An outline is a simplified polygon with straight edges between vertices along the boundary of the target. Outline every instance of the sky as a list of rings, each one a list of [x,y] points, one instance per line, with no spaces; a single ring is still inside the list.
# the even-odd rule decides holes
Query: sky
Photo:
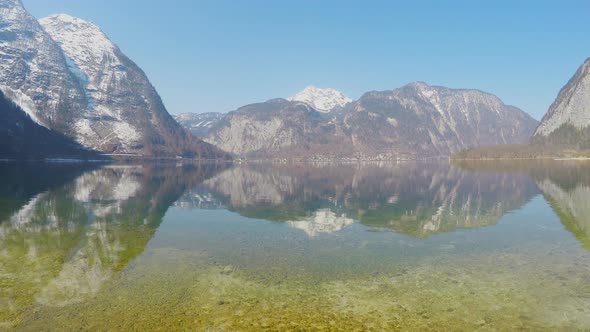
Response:
[[[357,0],[169,0],[23,0],[25,7],[38,18],[57,13],[66,13],[95,23],[133,60],[145,71],[163,99],[170,113],[195,112],[228,112],[246,104],[292,95],[309,85],[334,88],[354,99],[371,90],[391,90],[415,81],[455,88],[474,88],[495,94],[507,104],[517,106],[538,119],[542,117],[561,89],[590,54],[590,18],[590,0],[535,1],[497,0],[441,1],[429,0],[397,1]]]

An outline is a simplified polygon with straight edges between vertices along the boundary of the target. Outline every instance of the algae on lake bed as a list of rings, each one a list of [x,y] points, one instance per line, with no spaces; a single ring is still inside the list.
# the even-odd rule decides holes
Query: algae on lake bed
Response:
[[[74,306],[36,308],[19,328],[26,330],[42,330],[47,326],[64,330],[147,330],[259,330],[389,330],[402,328],[406,330],[470,330],[479,329],[502,330],[530,329],[541,330],[583,330],[590,326],[590,287],[587,272],[590,266],[563,261],[563,253],[558,251],[548,260],[545,253],[531,254],[525,251],[519,254],[461,256],[451,257],[443,261],[424,259],[401,270],[374,275],[359,272],[358,277],[317,282],[317,277],[278,280],[271,276],[266,283],[255,276],[252,271],[242,271],[230,266],[218,266],[204,253],[197,254],[173,249],[157,249],[138,259],[135,265],[110,282],[97,297]]]

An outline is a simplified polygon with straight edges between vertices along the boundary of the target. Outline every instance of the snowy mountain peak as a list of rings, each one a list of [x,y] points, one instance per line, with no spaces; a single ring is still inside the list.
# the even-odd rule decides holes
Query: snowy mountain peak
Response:
[[[60,14],[51,15],[45,18],[45,20],[57,20],[65,23],[76,24],[83,24],[87,23],[87,22],[81,19],[67,14],[62,13]]]
[[[353,101],[338,90],[328,88],[326,89],[318,88],[314,86],[308,86],[302,91],[288,98],[289,101],[297,101],[306,103],[313,107],[318,111],[326,113],[330,112],[337,108],[342,107]]]
[[[129,111],[129,101],[113,99],[113,90],[119,96],[124,96],[123,90],[130,95],[137,93],[126,83],[129,75],[118,48],[103,32],[99,27],[82,19],[63,14],[49,16],[38,21],[51,37],[61,48],[66,58],[66,63],[71,73],[75,75],[84,90],[88,104],[87,111],[95,117],[100,116],[115,120],[106,132],[96,124],[92,124],[92,119],[79,119],[75,124],[76,139],[81,143],[94,149],[101,150],[110,145],[129,146],[138,145],[141,139],[140,130],[135,126],[130,125],[129,115],[124,114]],[[134,101],[138,106],[141,102]],[[106,140],[100,138],[107,136]]]
[[[409,83],[408,85],[413,87],[417,89],[427,89],[432,87],[425,82],[421,81],[417,81],[415,82]]]
[[[52,25],[69,26],[73,26],[78,29],[93,30],[98,33],[100,33],[106,38],[104,34],[98,26],[90,22],[83,20],[83,19],[66,14],[58,14],[50,15],[44,18],[40,19],[41,25]]]
[[[68,98],[66,104],[74,109],[84,107],[83,93],[67,69],[62,52],[52,39],[43,29],[34,17],[25,10],[20,0],[0,0],[0,90],[10,99],[16,103],[38,124],[45,126],[60,119],[63,115],[64,99]]]
[[[436,99],[437,92],[438,92],[436,87],[433,87],[424,82],[420,81],[416,82],[414,82],[407,85],[409,87],[413,89],[425,98],[429,100],[434,99]]]
[[[73,62],[89,62],[98,63],[102,62],[105,57],[111,59],[116,58],[114,54],[117,47],[114,43],[112,43],[102,30],[97,26],[82,19],[65,14],[59,14],[46,17],[39,21],[43,27],[60,46],[64,49],[65,53],[71,55]]]
[[[18,7],[22,7],[22,3],[21,0],[0,0],[0,8],[9,8]]]

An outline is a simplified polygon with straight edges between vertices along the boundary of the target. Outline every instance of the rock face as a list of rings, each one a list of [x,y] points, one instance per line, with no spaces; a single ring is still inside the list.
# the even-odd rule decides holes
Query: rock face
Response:
[[[174,116],[174,119],[182,126],[186,129],[190,131],[194,136],[199,137],[203,137],[207,136],[211,128],[213,127],[224,118],[225,114],[216,112],[211,112],[207,113],[182,113]]]
[[[11,100],[17,104],[38,124],[56,129],[67,134],[73,133],[73,128],[69,125],[68,120],[81,109],[86,108],[86,102],[82,88],[74,75],[68,70],[65,57],[59,47],[43,29],[36,19],[25,10],[20,0],[0,0],[0,90]]]
[[[323,113],[328,113],[339,110],[351,102],[352,100],[339,91],[332,89],[323,89],[311,86],[306,88],[302,91],[287,99],[288,101],[304,103],[308,105],[317,111]],[[193,135],[204,139],[214,127],[225,118],[226,114],[215,112],[207,113],[182,113],[174,116],[175,120],[181,124],[186,129],[190,131]]]
[[[246,106],[228,114],[226,118],[213,127],[206,140],[228,151],[245,156],[290,158],[353,159],[386,159],[446,156],[466,148],[478,146],[523,143],[528,141],[537,125],[537,121],[519,109],[505,104],[497,97],[477,90],[459,90],[432,86],[417,82],[392,91],[372,92],[366,93],[357,101],[336,112],[328,113],[320,112],[308,103],[281,99]]]
[[[328,113],[341,108],[353,101],[342,93],[334,89],[324,89],[310,86],[293,96],[288,98],[289,101],[295,101],[307,103],[319,112]]]
[[[515,107],[506,105],[496,96],[476,90],[461,90],[432,86],[417,81],[394,91],[370,92],[361,97],[359,101],[353,104],[352,111],[345,116],[344,123],[352,132],[353,141],[365,151],[373,150],[372,154],[412,154],[414,150],[421,156],[446,156],[463,149],[475,146],[522,143],[529,139],[537,123],[532,117]]]
[[[7,99],[0,90],[0,158],[5,158],[21,160],[26,159],[32,160],[51,159],[98,159],[101,157],[96,153],[86,149],[76,142],[64,135],[60,133],[47,128],[35,122],[18,106],[12,101]]]
[[[282,99],[275,99],[263,103],[248,105],[228,114],[223,120],[213,127],[205,140],[229,152],[244,156],[253,156],[265,158],[286,156],[301,157],[308,157],[311,153],[328,154],[336,147],[341,145],[341,140],[347,138],[335,125],[331,124],[326,115],[319,112],[306,103],[289,101]]]
[[[590,59],[587,59],[570,80],[562,89],[557,98],[545,115],[535,133],[533,141],[561,145],[565,145],[575,148],[590,148]]]
[[[78,141],[85,145],[101,151],[120,153],[133,152],[152,155],[217,155],[215,149],[191,138],[174,120],[168,113],[163,104],[161,99],[143,71],[119,50],[97,26],[77,18],[62,14],[48,17],[40,20],[43,27],[63,50],[69,70],[75,74],[84,90],[89,105],[75,121],[75,134]]]
[[[41,24],[24,9],[20,0],[0,0],[0,89],[38,124],[68,136],[87,148],[107,153],[123,153],[151,156],[175,156],[180,155],[189,157],[216,158],[227,155],[208,144],[194,138],[182,129],[167,112],[160,98],[142,70],[122,53],[95,25],[67,15],[54,15],[41,20]]]

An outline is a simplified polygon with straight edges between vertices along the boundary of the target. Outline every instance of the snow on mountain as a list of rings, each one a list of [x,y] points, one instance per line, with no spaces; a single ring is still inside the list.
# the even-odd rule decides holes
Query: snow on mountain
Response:
[[[128,69],[123,63],[118,49],[97,26],[78,18],[63,14],[46,17],[40,20],[41,24],[62,49],[66,57],[68,67],[78,78],[85,90],[85,94],[88,99],[88,113],[76,122],[76,133],[79,141],[96,149],[102,149],[105,145],[120,144],[125,148],[140,144],[141,136],[138,129],[127,121],[125,115],[128,105],[127,103],[117,103],[111,94],[112,88],[124,87],[123,81],[128,79]],[[92,123],[92,119],[97,117],[111,119],[107,129],[98,126]],[[126,93],[133,93],[132,89],[124,89],[128,91],[114,91],[121,94]]]
[[[62,50],[69,70],[78,80],[83,89],[87,102],[87,108],[83,109],[70,121],[74,124],[72,133],[81,144],[96,150],[111,153],[127,153],[145,155],[182,155],[186,156],[223,155],[220,151],[188,134],[172,117],[167,111],[160,97],[143,71],[112,42],[99,27],[82,19],[63,14],[48,16],[40,20],[41,25]]]
[[[59,127],[63,131],[69,131],[69,126],[64,120],[68,119],[74,110],[86,107],[83,92],[76,79],[68,69],[63,54],[59,47],[43,29],[34,17],[25,10],[20,0],[0,0],[0,90],[30,116],[37,123],[47,127]]]
[[[299,101],[275,100],[245,106],[227,115],[222,122],[210,130],[207,141],[236,154],[248,157],[259,157],[309,159],[396,159],[447,156],[466,148],[491,145],[526,143],[539,123],[520,109],[505,104],[496,96],[476,90],[454,89],[429,85],[418,81],[394,90],[368,92],[339,111],[326,116],[320,116],[311,105]]]
[[[556,100],[551,106],[549,110],[542,120],[540,126],[536,129],[535,137],[545,137],[550,135],[560,128],[565,125],[569,125],[574,128],[581,129],[590,127],[590,59],[587,59],[574,76],[564,87],[560,92]]]
[[[209,133],[210,129],[224,118],[226,114],[214,112],[210,112],[208,113],[183,113],[173,116],[176,121],[182,126],[189,131],[194,135],[198,137],[205,137]]]
[[[6,96],[0,91],[0,158],[29,159],[83,159],[90,158],[95,159],[99,158],[97,154],[87,150],[71,139],[60,133],[40,125],[34,121],[30,115],[15,104],[18,99],[11,99]]]
[[[350,107],[353,111],[346,115],[345,121],[357,138],[355,143],[360,146],[387,147],[392,145],[402,147],[405,152],[411,154],[421,150],[423,155],[448,155],[466,148],[491,145],[523,143],[528,141],[538,122],[520,109],[503,103],[497,96],[477,90],[469,89],[454,89],[438,86],[432,86],[422,82],[415,82],[394,90],[368,92]],[[367,122],[373,126],[370,131],[363,128]],[[389,141],[382,139],[387,137]]]
[[[306,103],[313,107],[317,110],[324,113],[328,113],[338,108],[343,107],[352,101],[352,100],[339,91],[330,88],[326,89],[318,88],[313,86],[309,86],[302,91],[288,98],[289,101],[297,101]]]
[[[40,21],[27,12],[20,0],[0,0],[0,91],[33,121],[60,135],[64,135],[88,148],[107,153],[127,153],[154,156],[187,156],[201,158],[216,158],[227,155],[210,145],[192,137],[169,115],[156,91],[142,70],[121,52],[97,26],[80,19],[63,14],[50,16]],[[0,118],[0,128],[13,128],[6,123],[8,115]],[[26,141],[19,137],[12,137],[17,141]],[[17,134],[22,136],[24,131],[18,130]]]

